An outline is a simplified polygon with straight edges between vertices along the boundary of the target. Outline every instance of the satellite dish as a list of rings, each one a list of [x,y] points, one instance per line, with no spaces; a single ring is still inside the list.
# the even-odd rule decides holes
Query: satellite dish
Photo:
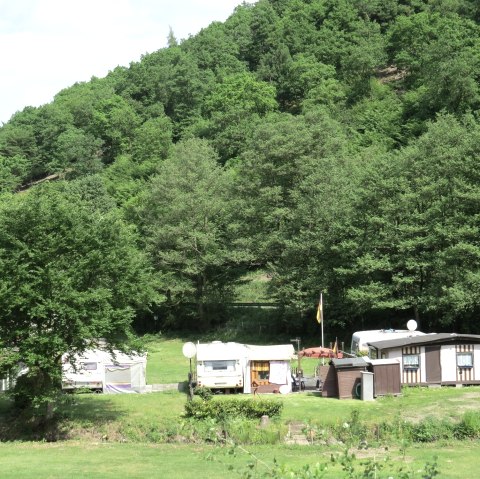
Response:
[[[412,319],[407,322],[407,329],[411,332],[415,331],[417,327],[417,322],[414,320]]]
[[[191,342],[188,342],[184,344],[182,350],[184,356],[189,359],[193,358],[196,354],[196,348],[195,344]]]

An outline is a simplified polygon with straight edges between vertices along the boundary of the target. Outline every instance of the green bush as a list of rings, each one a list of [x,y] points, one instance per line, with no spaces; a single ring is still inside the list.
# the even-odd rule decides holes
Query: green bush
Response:
[[[473,411],[468,411],[464,414],[462,419],[455,429],[455,437],[459,439],[467,439],[465,438],[475,439],[480,437],[480,413]]]
[[[254,419],[259,419],[263,416],[266,415],[272,418],[280,416],[283,405],[280,401],[275,401],[256,399],[234,399],[207,401],[195,398],[185,404],[185,417],[200,419],[212,418],[222,420],[226,420],[230,418],[239,417]]]
[[[455,427],[451,422],[434,418],[428,418],[419,423],[411,426],[411,439],[415,442],[433,442],[444,439],[453,439]]]
[[[194,388],[194,395],[195,395],[202,399],[206,401],[210,400],[213,396],[213,394],[210,388],[207,388],[202,386],[198,387],[198,386]]]
[[[334,426],[333,425],[332,432],[336,439],[348,444],[371,439],[371,428],[365,423],[360,420],[360,412],[356,409],[351,411],[350,419]]]

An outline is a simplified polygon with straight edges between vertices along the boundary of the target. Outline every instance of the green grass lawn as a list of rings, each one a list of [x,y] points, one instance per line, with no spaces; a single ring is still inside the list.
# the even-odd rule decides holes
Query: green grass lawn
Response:
[[[328,463],[331,452],[342,453],[337,449],[314,446],[260,446],[244,448],[255,456],[254,457],[238,450],[232,456],[227,449],[216,449],[210,446],[159,444],[136,444],[70,441],[57,443],[14,443],[0,444],[0,467],[2,479],[33,479],[88,478],[95,477],[105,479],[122,477],[129,478],[164,478],[194,479],[229,478],[241,477],[241,473],[246,471],[249,463],[253,463],[257,473],[263,473],[272,468],[274,458],[281,464],[286,464],[297,469],[306,464]],[[439,456],[438,465],[441,479],[461,479],[478,477],[477,466],[480,444],[476,443],[459,444],[453,443],[445,446],[428,446],[411,448],[406,451],[405,457],[398,451],[375,453],[376,460],[380,462],[389,454],[393,463],[403,463],[407,469],[415,472],[422,470],[426,462],[431,461],[435,455]],[[330,465],[324,479],[337,479],[344,476],[338,465]]]
[[[178,339],[173,339],[153,338],[146,341],[146,345],[148,353],[147,368],[147,384],[165,384],[185,381],[188,379],[189,365],[189,360],[182,355],[182,348],[186,340]]]

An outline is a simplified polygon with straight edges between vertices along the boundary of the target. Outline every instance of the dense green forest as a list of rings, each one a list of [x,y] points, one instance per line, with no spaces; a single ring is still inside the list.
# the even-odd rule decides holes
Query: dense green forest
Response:
[[[240,327],[249,315],[274,334],[299,334],[318,343],[315,308],[322,290],[329,335],[348,340],[348,331],[382,327],[404,327],[407,319],[416,318],[422,330],[480,333],[480,167],[480,7],[477,0],[263,0],[239,6],[224,23],[213,23],[196,35],[180,41],[171,33],[167,46],[126,67],[117,67],[104,78],[79,83],[59,92],[51,103],[38,108],[27,107],[0,128],[0,343],[9,352],[1,359],[4,368],[20,359],[41,369],[48,360],[53,365],[63,351],[83,350],[93,338],[103,337],[121,343],[132,325],[139,332],[173,329],[204,331],[225,326]],[[264,310],[234,309],[231,304],[259,299],[239,296],[239,291],[257,282],[264,288],[260,301],[276,306]]]

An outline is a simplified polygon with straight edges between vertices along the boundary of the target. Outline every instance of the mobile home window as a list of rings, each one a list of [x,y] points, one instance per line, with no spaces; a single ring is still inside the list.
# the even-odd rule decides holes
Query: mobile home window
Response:
[[[472,368],[473,366],[473,354],[470,352],[464,352],[460,353],[457,353],[457,366],[460,368]]]
[[[404,369],[418,369],[419,367],[419,355],[417,354],[409,354],[403,356],[403,365]]]

